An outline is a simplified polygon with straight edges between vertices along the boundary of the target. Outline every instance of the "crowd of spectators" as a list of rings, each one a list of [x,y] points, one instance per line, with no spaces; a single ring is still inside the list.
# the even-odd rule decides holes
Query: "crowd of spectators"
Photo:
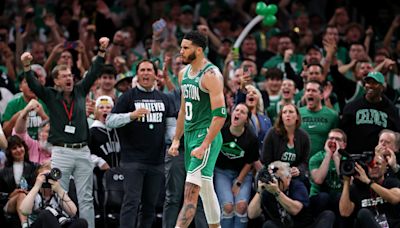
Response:
[[[185,177],[183,153],[176,157],[169,156],[166,152],[171,144],[180,102],[179,72],[186,69],[180,54],[181,42],[187,32],[198,30],[207,39],[208,45],[204,52],[208,60],[217,66],[223,74],[225,102],[229,116],[222,130],[223,144],[214,173],[215,190],[221,207],[221,227],[400,227],[400,115],[400,3],[393,1],[270,0],[265,3],[278,5],[277,23],[270,27],[257,24],[242,41],[238,52],[232,47],[247,24],[256,16],[255,9],[258,1],[244,0],[179,1],[109,0],[6,0],[0,2],[0,207],[0,224],[16,222],[17,227],[40,227],[50,219],[52,228],[62,218],[68,219],[67,225],[73,227],[128,227],[174,227],[182,201]],[[111,185],[122,180],[121,191],[125,193],[113,224],[109,226],[108,208],[103,205]],[[198,203],[195,227],[207,227],[202,202]],[[50,168],[59,168],[63,174],[60,180],[47,180]],[[107,173],[113,171],[117,179],[107,180]],[[39,213],[49,206],[52,213]],[[47,182],[51,187],[40,187]],[[351,166],[352,158],[358,162]],[[265,182],[264,176],[272,176]]]

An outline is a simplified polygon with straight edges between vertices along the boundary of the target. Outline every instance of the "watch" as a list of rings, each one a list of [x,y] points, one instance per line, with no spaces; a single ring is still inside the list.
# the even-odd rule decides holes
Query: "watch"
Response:
[[[370,188],[372,184],[375,183],[373,180],[370,180],[368,184],[368,185]]]
[[[236,179],[235,184],[236,186],[241,187],[242,183],[237,180]]]

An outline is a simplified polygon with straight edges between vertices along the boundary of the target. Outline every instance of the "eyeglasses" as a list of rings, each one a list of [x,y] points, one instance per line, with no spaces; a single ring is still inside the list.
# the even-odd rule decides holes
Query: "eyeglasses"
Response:
[[[334,140],[340,142],[344,141],[343,140],[342,138],[338,137],[328,137],[328,140]]]

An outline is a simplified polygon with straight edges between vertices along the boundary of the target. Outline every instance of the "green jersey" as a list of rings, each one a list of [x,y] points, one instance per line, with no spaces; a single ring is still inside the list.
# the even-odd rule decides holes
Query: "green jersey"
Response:
[[[210,98],[208,93],[205,89],[201,87],[201,83],[202,77],[206,71],[212,68],[219,72],[218,68],[214,65],[208,62],[203,68],[197,75],[193,76],[189,75],[191,68],[191,64],[187,67],[184,73],[181,86],[182,94],[185,100],[185,124],[184,126],[185,132],[200,129],[207,128],[210,126],[212,119],[211,105]]]

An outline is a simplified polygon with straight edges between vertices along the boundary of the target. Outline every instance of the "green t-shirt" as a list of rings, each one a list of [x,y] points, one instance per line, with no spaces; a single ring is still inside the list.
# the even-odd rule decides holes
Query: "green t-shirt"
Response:
[[[269,69],[270,68],[276,67],[285,72],[285,67],[284,60],[282,55],[278,54],[267,61],[263,64],[263,68]],[[293,54],[290,60],[290,64],[297,75],[301,73],[303,67],[302,65],[304,57],[303,55],[299,54]]]
[[[329,164],[328,172],[322,185],[315,184],[310,177],[311,182],[310,195],[311,196],[317,195],[321,191],[329,193],[335,192],[336,193],[340,193],[342,190],[342,183],[337,173],[334,161],[333,162],[332,158]],[[310,172],[315,169],[318,169],[321,165],[325,157],[326,152],[324,150],[318,152],[311,157],[309,161],[309,168]]]
[[[293,144],[293,146],[286,145],[286,149],[283,153],[280,160],[283,162],[288,162],[291,166],[296,160],[297,155]]]
[[[2,118],[2,121],[8,121],[18,112],[22,110],[27,106],[27,102],[26,102],[23,97],[21,93],[20,95],[16,95],[16,97],[9,101]],[[28,124],[27,128],[29,136],[34,139],[39,139],[37,138],[38,134],[38,128],[40,125],[42,121],[41,117],[38,115],[36,111],[30,111],[28,115]],[[42,106],[46,114],[48,115],[48,112],[47,107],[40,99],[39,102]]]
[[[317,152],[324,149],[324,144],[330,130],[337,127],[339,118],[337,112],[322,105],[322,109],[316,112],[309,111],[306,106],[299,109],[302,120],[301,128],[303,128],[309,135],[311,143],[311,148],[309,156],[310,157],[314,155]]]

